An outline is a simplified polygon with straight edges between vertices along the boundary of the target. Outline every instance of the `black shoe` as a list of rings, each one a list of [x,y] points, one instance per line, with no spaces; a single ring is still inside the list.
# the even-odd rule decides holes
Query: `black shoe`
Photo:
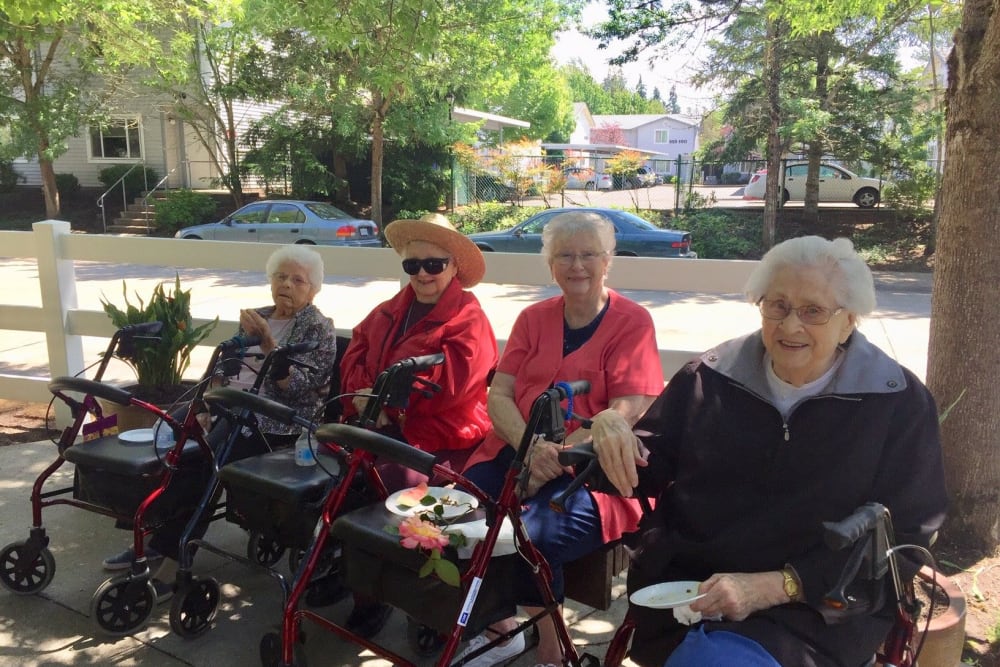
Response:
[[[380,603],[356,603],[345,624],[346,629],[365,639],[371,639],[383,629],[393,610],[392,606]]]
[[[328,606],[336,603],[346,597],[349,591],[341,582],[337,576],[331,575],[319,579],[313,582],[309,585],[304,599],[306,605],[312,608],[316,608]]]

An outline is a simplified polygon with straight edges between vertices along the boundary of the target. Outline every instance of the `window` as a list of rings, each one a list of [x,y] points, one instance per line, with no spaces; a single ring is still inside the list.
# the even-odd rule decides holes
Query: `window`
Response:
[[[655,130],[654,137],[654,143],[659,144],[665,144],[669,143],[669,129],[661,129],[659,130]]]
[[[263,222],[268,204],[259,204],[245,207],[232,216],[231,220],[236,223],[253,224]]]
[[[274,204],[271,208],[268,217],[268,223],[300,223],[305,221],[305,216],[296,206],[288,204]]]
[[[138,117],[128,119],[115,119],[103,126],[91,126],[90,131],[90,140],[91,156],[96,159],[142,159],[140,124]]]

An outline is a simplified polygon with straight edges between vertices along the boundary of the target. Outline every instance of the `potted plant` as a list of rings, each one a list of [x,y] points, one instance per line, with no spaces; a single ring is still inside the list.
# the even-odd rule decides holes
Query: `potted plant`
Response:
[[[157,338],[135,339],[131,349],[119,350],[118,356],[136,372],[136,385],[130,388],[140,399],[159,404],[170,404],[184,393],[183,375],[190,363],[190,356],[194,349],[218,325],[218,320],[195,327],[190,310],[190,290],[183,291],[178,274],[170,291],[163,282],[154,288],[148,302],[136,293],[137,305],[129,301],[127,284],[123,281],[124,310],[101,298],[102,307],[117,329],[127,325],[158,321],[164,324]],[[123,425],[119,422],[119,429],[123,431]]]

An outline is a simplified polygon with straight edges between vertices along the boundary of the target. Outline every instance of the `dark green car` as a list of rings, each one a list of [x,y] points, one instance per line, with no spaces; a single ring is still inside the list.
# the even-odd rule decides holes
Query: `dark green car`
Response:
[[[696,258],[697,254],[691,250],[691,234],[686,231],[662,229],[652,223],[629,212],[606,208],[555,208],[538,213],[512,228],[498,231],[474,233],[467,235],[482,251],[540,253],[542,244],[541,234],[544,227],[554,216],[563,212],[584,210],[596,213],[606,218],[614,225],[616,232],[616,256],[629,256],[675,258]]]

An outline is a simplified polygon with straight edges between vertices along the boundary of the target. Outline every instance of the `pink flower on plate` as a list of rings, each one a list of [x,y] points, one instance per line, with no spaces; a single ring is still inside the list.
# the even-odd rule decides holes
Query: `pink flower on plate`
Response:
[[[449,538],[440,527],[431,522],[423,520],[420,516],[415,515],[407,518],[399,525],[400,542],[403,547],[411,549],[422,548],[433,551],[439,551],[449,545]]]

